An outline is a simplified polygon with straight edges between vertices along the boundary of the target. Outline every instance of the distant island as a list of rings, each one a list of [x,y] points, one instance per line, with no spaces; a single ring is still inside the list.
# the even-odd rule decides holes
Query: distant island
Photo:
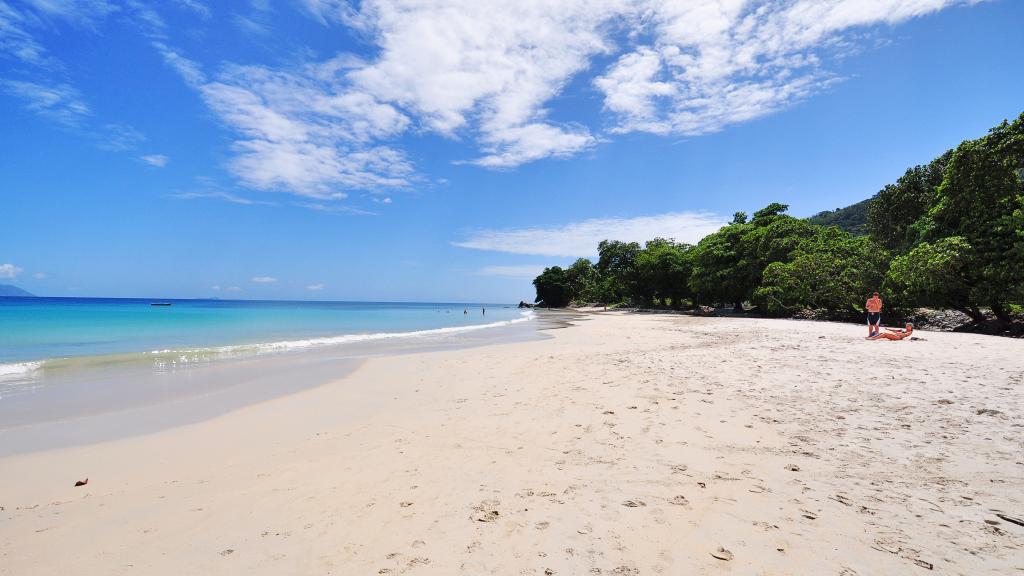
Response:
[[[6,284],[0,284],[0,297],[33,297],[33,294],[15,286]]]

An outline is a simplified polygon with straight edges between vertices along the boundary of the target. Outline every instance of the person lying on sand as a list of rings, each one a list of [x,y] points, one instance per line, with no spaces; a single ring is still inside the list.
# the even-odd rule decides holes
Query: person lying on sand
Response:
[[[913,324],[908,322],[903,329],[884,328],[888,332],[880,332],[865,339],[872,340],[901,340],[910,337],[913,332]]]

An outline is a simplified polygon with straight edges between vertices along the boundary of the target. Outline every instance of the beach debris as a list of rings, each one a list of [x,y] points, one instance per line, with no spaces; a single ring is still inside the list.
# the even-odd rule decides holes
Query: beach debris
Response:
[[[994,514],[1001,519],[1016,525],[1024,527],[1024,519],[1009,516],[1005,514],[1001,513]]]
[[[976,415],[984,415],[996,417],[1005,417],[1004,413],[998,410],[992,409],[983,408],[976,411]]]
[[[645,502],[638,500],[625,500],[621,505],[628,507],[642,507],[647,506]]]
[[[684,464],[678,464],[671,467],[672,473],[683,473],[687,471],[688,467],[688,465]]]
[[[787,464],[784,468],[784,469],[792,472],[796,472],[800,471],[800,467],[798,465],[792,464]]]
[[[689,504],[688,500],[685,496],[681,495],[676,495],[669,500],[671,504],[684,506]]]
[[[89,480],[87,477],[85,480],[80,480],[75,482],[74,486],[77,487],[84,486],[88,484]]]
[[[716,551],[710,553],[712,557],[720,560],[727,561],[731,561],[734,557],[733,553],[725,548],[720,546]]]
[[[829,496],[828,498],[835,501],[840,503],[846,506],[851,506],[852,502],[849,498],[845,496],[840,494],[836,494],[835,496]]]
[[[231,555],[234,551],[234,550],[229,548],[224,550],[219,553],[222,556],[226,556]]]
[[[614,415],[615,413],[614,411],[610,410],[605,410],[607,411],[603,411],[602,414],[607,415]]]
[[[498,500],[488,499],[473,507],[474,512],[470,515],[470,519],[478,522],[489,523],[493,522],[499,519],[501,513],[495,509],[500,503]]]
[[[918,551],[909,549],[905,549],[896,542],[888,538],[881,538],[875,540],[871,547],[877,550],[897,555],[902,558],[909,560],[918,566],[930,570],[934,569],[934,564],[916,557]]]
[[[954,403],[952,400],[946,399],[940,399],[935,403],[942,405],[950,405]]]
[[[499,518],[500,514],[497,510],[491,510],[489,511],[480,511],[474,512],[471,516],[472,519],[478,522],[490,523],[495,521]]]
[[[413,502],[409,501],[404,501],[399,503],[400,507],[404,508],[409,507],[413,505]]]
[[[701,489],[706,488],[706,483],[704,482],[697,482],[697,484]]]

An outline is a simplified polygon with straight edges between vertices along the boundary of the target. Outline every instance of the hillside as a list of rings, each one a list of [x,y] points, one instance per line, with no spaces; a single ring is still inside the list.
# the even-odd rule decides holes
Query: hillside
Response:
[[[838,208],[834,210],[821,212],[807,219],[810,223],[826,226],[834,225],[846,231],[856,235],[867,235],[867,210],[872,198],[870,198],[843,208]]]
[[[33,297],[34,295],[22,289],[12,285],[4,284],[0,284],[0,297]]]

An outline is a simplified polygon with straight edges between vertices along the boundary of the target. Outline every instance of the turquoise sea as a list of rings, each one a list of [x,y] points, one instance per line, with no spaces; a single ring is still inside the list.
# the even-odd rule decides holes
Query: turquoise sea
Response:
[[[326,302],[64,298],[7,298],[0,298],[0,455],[80,444],[144,433],[210,418],[244,406],[338,380],[369,358],[543,338],[538,330],[559,326],[560,321],[502,304]]]
[[[230,357],[321,347],[378,339],[386,339],[467,331],[524,320],[524,315],[516,307],[500,304],[331,302],[293,301],[108,299],[104,298],[0,298],[0,380],[19,377],[49,362],[87,361],[91,358],[124,358],[142,354],[155,361],[163,358],[169,362]]]

